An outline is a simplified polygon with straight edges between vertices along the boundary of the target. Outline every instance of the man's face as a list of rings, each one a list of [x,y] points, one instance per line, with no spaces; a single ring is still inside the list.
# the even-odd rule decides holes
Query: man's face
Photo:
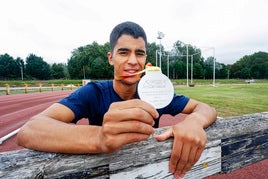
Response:
[[[146,58],[146,50],[145,41],[140,37],[136,39],[129,35],[122,35],[118,40],[114,48],[114,49],[113,53],[109,52],[108,55],[109,63],[114,66],[114,75],[118,77],[121,76],[126,76],[135,73],[144,69]],[[135,75],[137,76],[130,77],[122,80],[129,83],[136,83],[137,79],[138,81],[140,77],[140,75]]]

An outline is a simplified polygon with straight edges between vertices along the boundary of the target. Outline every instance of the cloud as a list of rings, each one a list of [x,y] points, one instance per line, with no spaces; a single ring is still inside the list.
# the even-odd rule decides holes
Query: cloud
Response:
[[[182,41],[203,49],[205,47],[214,47],[217,60],[222,63],[233,63],[240,58],[258,51],[267,51],[268,43],[267,39],[268,35],[268,2],[264,0],[238,0],[234,1],[228,0],[168,0],[164,1],[156,0],[138,0],[131,2],[120,0],[112,0],[114,1],[102,0],[95,1],[79,0],[74,1],[68,0],[11,0],[1,2],[0,11],[1,30],[0,39],[0,54],[7,53],[15,57],[19,56],[25,59],[31,52],[44,58],[49,63],[58,62],[62,62],[66,63],[71,54],[74,49],[84,45],[91,44],[94,40],[101,44],[108,42],[110,32],[114,26],[123,21],[134,21],[142,25],[147,33],[149,43],[155,42],[159,43],[156,32],[161,31],[165,34],[162,43],[166,49],[170,49],[173,44],[178,40]],[[211,53],[206,51],[204,55]]]

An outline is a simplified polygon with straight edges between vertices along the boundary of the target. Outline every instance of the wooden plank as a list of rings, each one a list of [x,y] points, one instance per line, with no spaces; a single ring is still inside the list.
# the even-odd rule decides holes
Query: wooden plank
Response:
[[[251,164],[256,162],[267,158],[268,156],[268,130],[267,130],[259,132],[253,133],[246,135],[238,136],[222,140],[222,172],[227,173]]]
[[[205,149],[202,154],[199,160],[194,166],[185,176],[185,178],[193,179],[202,178],[221,172],[221,140],[217,140],[209,142],[208,142]]]
[[[84,155],[72,155],[52,153],[40,152],[26,149],[24,150],[0,153],[0,178],[109,178],[124,177],[128,176],[140,178],[144,177],[159,178],[174,178],[168,171],[168,164],[173,142],[172,138],[162,142],[157,142],[152,135],[149,140],[144,141],[124,146],[121,150],[112,154]],[[208,137],[208,141],[205,149],[200,159],[192,169],[191,171],[186,174],[185,178],[201,178],[221,172],[226,173],[261,160],[268,157],[268,112],[260,113],[234,117],[218,120],[206,130]],[[157,134],[161,133],[166,128],[156,129]]]
[[[172,173],[171,175],[168,168],[169,158],[169,153],[168,158],[152,162],[145,165],[138,166],[130,166],[129,164],[135,164],[131,158],[128,162],[128,165],[126,168],[124,165],[118,164],[114,167],[114,163],[111,163],[110,170],[112,173],[110,176],[111,179],[116,179],[120,178],[124,179],[135,178],[174,178]],[[202,178],[221,172],[221,149],[220,145],[221,141],[216,139],[216,141],[208,142],[204,151],[201,156],[199,160],[194,166],[191,171],[186,174],[184,178],[190,178],[194,179],[198,178]],[[119,171],[115,171],[114,168],[120,169]],[[147,163],[145,160],[141,163]]]

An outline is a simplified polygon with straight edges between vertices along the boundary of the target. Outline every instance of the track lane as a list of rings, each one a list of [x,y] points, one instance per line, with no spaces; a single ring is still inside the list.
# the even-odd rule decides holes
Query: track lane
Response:
[[[33,107],[23,108],[25,109],[20,110],[7,114],[0,116],[1,119],[0,124],[1,125],[0,130],[0,137],[1,137],[16,129],[20,127],[26,122],[33,116],[39,113],[48,107],[55,102],[59,101],[57,100],[53,100],[50,102],[48,102],[37,105]]]
[[[65,91],[43,92],[42,93],[20,94],[16,95],[0,96],[0,138],[15,130],[19,128],[33,116],[39,113],[45,109],[52,104],[67,96],[74,91],[71,90]],[[10,139],[4,141],[0,148],[0,152],[8,148],[17,149],[21,148],[16,144],[14,138],[15,136]],[[9,142],[8,140],[12,140],[14,142]]]
[[[47,94],[42,93],[31,95],[26,94],[26,96],[20,95],[8,96],[2,97],[4,96],[0,96],[0,121],[1,119],[1,115],[2,115],[14,112],[14,109],[21,109],[38,104],[39,103],[44,103],[49,102],[53,100],[58,100],[71,93],[69,91],[65,91],[63,92],[57,92],[57,95],[55,95],[55,92],[51,92],[45,93]]]

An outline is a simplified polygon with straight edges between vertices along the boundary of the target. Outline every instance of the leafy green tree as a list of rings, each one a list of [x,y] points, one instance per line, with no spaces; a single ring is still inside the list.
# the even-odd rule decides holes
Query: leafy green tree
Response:
[[[15,61],[13,57],[6,53],[7,54],[1,55],[0,56],[0,79],[8,80],[9,79],[18,79],[20,77],[21,73],[20,69],[21,65],[21,61],[23,61],[19,58],[18,57]]]
[[[190,76],[191,68],[191,59],[193,59],[193,77],[196,78],[201,78],[204,76],[204,72],[203,65],[204,67],[204,62],[203,58],[201,54],[201,49],[198,48],[190,44],[186,44],[178,40],[174,43],[172,51],[173,51],[172,53],[176,55],[179,60],[183,63],[184,67],[181,72],[182,72],[182,77],[185,78],[186,78],[187,74],[187,68],[186,70],[187,62],[187,54],[188,54],[188,76]],[[187,53],[187,49],[188,49],[188,53]]]
[[[246,68],[248,67],[242,69],[240,74],[240,78],[245,79],[252,77],[251,76],[251,72],[250,68]]]
[[[95,78],[93,77],[100,78],[112,78],[112,74],[113,74],[112,68],[109,63],[107,57],[107,53],[110,49],[108,43],[104,44],[105,45],[100,45],[96,42],[93,42],[92,44],[84,46],[74,50],[70,59],[68,62],[68,68],[71,78],[75,79],[84,78]],[[96,69],[96,67],[100,67],[99,62],[101,65],[101,69]]]
[[[42,57],[39,57],[33,54],[30,54],[26,59],[26,74],[31,78],[42,80],[46,80],[50,79],[51,75],[51,70],[49,64],[44,61]]]
[[[212,79],[213,77],[213,69],[214,61],[214,57],[208,57],[206,61],[204,63],[204,78],[207,79]]]
[[[266,52],[258,52],[251,55],[247,55],[243,57],[237,61],[232,65],[230,70],[232,79],[233,78],[240,78],[244,79],[249,78],[254,78],[258,79],[263,78],[268,78],[268,53]]]
[[[185,74],[184,73],[185,70],[184,70],[186,67],[184,63],[180,60],[172,60],[170,64],[170,73],[171,73],[170,77],[174,79],[183,78],[184,78]]]
[[[75,79],[79,79],[83,78],[84,70],[83,66],[78,60],[78,59],[72,56],[68,61],[68,71],[70,75],[70,78]]]
[[[166,51],[162,46],[162,57],[161,62],[162,71],[165,75],[167,72],[167,56],[169,56],[169,73],[170,78],[186,78],[186,73],[187,49],[188,47],[188,76],[190,76],[191,68],[191,57],[193,57],[193,77],[196,78],[213,79],[214,57],[210,57],[205,61],[201,54],[201,50],[190,44],[187,45],[180,41],[176,41],[170,51]],[[68,61],[68,70],[71,78],[112,78],[113,75],[112,68],[109,64],[107,58],[107,53],[109,50],[109,43],[100,46],[96,41],[91,44],[80,47],[74,50],[71,57]],[[263,77],[267,77],[267,59],[266,62],[261,61],[266,58],[266,53],[258,53],[253,58],[250,56],[245,56],[243,59],[232,65],[227,66],[221,63],[215,62],[215,72],[216,78],[247,78],[251,76],[259,78]],[[147,62],[150,62],[154,65],[156,65],[156,59],[160,60],[158,55],[156,53],[160,46],[155,43],[147,43]],[[249,65],[248,69],[243,69],[244,67]],[[159,60],[157,66],[159,66]],[[261,63],[255,63],[257,61]]]
[[[201,79],[204,77],[204,71],[202,65],[199,63],[195,63],[193,69],[193,74],[194,78]]]
[[[147,52],[146,50],[147,58],[146,57],[147,61],[148,62],[153,63],[151,64],[155,66],[156,64],[156,51],[159,49],[157,45],[155,44],[157,43],[148,43],[147,46]]]
[[[213,78],[214,68],[214,60],[217,60],[213,57],[208,57],[206,61],[204,63],[204,78],[207,79],[211,79]],[[215,77],[219,79],[224,79],[228,78],[228,66],[225,65],[221,63],[217,62],[215,62]]]
[[[229,78],[228,76],[228,72],[229,70],[227,65],[226,67],[226,65],[222,63],[217,63],[216,61],[216,77],[219,79],[225,79]]]
[[[64,72],[64,68],[65,68],[64,64],[60,63],[59,64],[53,63],[51,67],[51,77],[54,79],[61,79],[66,77]]]
[[[268,53],[266,52],[258,52],[251,55],[250,56],[250,62],[248,64],[249,67],[251,67],[251,70],[252,78],[262,79],[263,78],[268,78]]]

